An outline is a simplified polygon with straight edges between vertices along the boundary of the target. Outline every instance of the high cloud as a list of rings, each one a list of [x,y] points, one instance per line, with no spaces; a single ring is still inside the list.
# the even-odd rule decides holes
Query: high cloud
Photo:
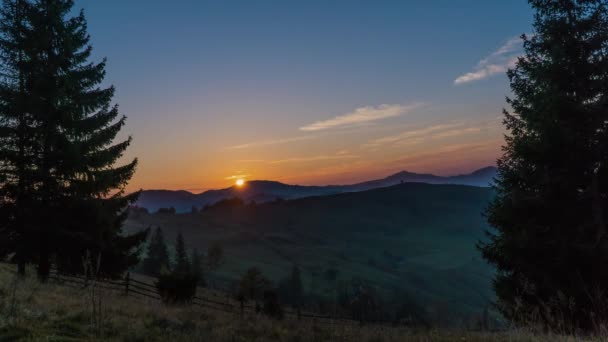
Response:
[[[518,57],[522,55],[522,41],[520,37],[515,37],[508,40],[505,44],[488,56],[481,60],[473,70],[458,77],[454,80],[454,84],[458,85],[472,82],[482,80],[497,74],[503,74],[510,68],[514,67],[517,61]]]
[[[253,142],[227,147],[227,149],[243,149],[257,147],[273,145],[301,141],[314,139],[316,136],[299,136],[301,137],[286,138],[280,139],[268,140]]]
[[[251,176],[250,174],[235,174],[237,175],[233,175],[225,177],[226,180],[231,180],[242,179],[247,178]]]
[[[359,157],[355,155],[318,155],[320,156],[300,157],[290,158],[278,160],[271,161],[270,164],[298,163],[308,162],[323,161],[335,160],[350,159],[354,159]]]
[[[457,123],[452,123],[429,126],[421,128],[409,130],[398,134],[384,137],[373,140],[363,145],[363,147],[372,148],[376,148],[385,145],[399,144],[402,145],[406,142],[414,143],[419,143],[433,134],[456,128],[465,125],[461,122],[455,122]]]
[[[352,112],[342,115],[336,117],[328,120],[318,121],[300,128],[303,131],[316,131],[337,128],[347,127],[359,124],[367,123],[383,119],[400,116],[409,112],[423,105],[420,103],[409,105],[391,105],[385,104],[375,107],[371,106],[361,107],[356,109]]]
[[[380,147],[386,147],[390,146],[399,147],[415,145],[428,141],[479,133],[489,129],[500,129],[500,117],[481,120],[460,120],[449,122],[448,123],[410,129],[400,133],[375,139],[363,144],[362,147],[372,149],[376,149]]]

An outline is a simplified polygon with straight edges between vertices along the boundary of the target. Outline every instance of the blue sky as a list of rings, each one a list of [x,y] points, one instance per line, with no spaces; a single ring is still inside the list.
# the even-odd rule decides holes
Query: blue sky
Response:
[[[76,0],[76,7],[85,9],[96,58],[108,57],[107,82],[117,86],[116,102],[129,118],[125,133],[133,135],[134,143],[127,157],[138,156],[141,163],[131,187],[202,189],[227,185],[235,178],[275,179],[287,182],[310,184],[345,183],[388,174],[402,169],[448,174],[468,171],[496,160],[502,132],[498,118],[509,90],[504,70],[520,52],[520,43],[512,39],[531,30],[532,13],[525,0],[493,1],[210,1]]]

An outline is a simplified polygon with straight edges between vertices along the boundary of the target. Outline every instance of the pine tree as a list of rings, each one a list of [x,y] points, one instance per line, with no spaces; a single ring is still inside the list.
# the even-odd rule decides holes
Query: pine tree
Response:
[[[209,275],[213,272],[217,271],[224,261],[224,253],[223,248],[219,242],[214,242],[209,248],[206,259],[206,264]],[[211,275],[209,278],[209,284],[212,286],[216,285],[211,281]]]
[[[242,277],[239,283],[239,294],[245,299],[258,301],[264,289],[268,287],[270,281],[265,277],[260,269],[256,267],[250,267]]]
[[[170,263],[168,251],[162,231],[160,227],[157,227],[152,237],[147,249],[147,254],[142,263],[142,270],[144,274],[157,277],[164,271],[169,271]]]
[[[291,273],[289,278],[290,290],[290,297],[292,302],[298,309],[302,303],[303,289],[300,270],[298,266],[294,265]]]
[[[176,239],[175,252],[176,254],[174,271],[177,273],[190,273],[190,262],[188,257],[184,240],[181,232],[179,232]]]
[[[33,253],[29,242],[36,237],[30,232],[32,213],[36,212],[35,205],[33,170],[35,165],[35,157],[36,143],[33,132],[33,119],[30,113],[29,101],[32,78],[32,64],[28,57],[31,53],[32,46],[29,42],[34,38],[28,23],[33,12],[33,8],[30,3],[24,0],[4,0],[0,9],[0,79],[0,231],[0,256],[14,253],[20,275],[25,275],[25,263],[31,260]]]
[[[198,279],[198,284],[202,286],[206,286],[206,280],[204,276],[203,261],[203,256],[200,254],[196,248],[192,250],[191,261],[191,273],[197,277]]]
[[[296,265],[294,265],[289,274],[279,282],[278,291],[282,301],[290,304],[299,309],[302,304],[303,298],[303,288],[300,268]]]
[[[210,271],[215,271],[221,266],[224,261],[224,252],[222,246],[218,243],[213,243],[210,247],[208,252],[207,261],[207,265]]]
[[[487,210],[488,222],[497,230],[490,233],[490,240],[480,244],[484,257],[498,268],[495,285],[499,307],[506,318],[521,323],[535,319],[549,328],[553,328],[592,329],[594,322],[605,322],[608,318],[608,300],[600,294],[608,287],[608,273],[604,270],[608,260],[608,238],[606,234],[606,216],[608,189],[608,75],[608,3],[604,0],[530,0],[535,13],[534,36],[523,36],[525,54],[508,73],[514,98],[507,100],[513,112],[505,112],[505,124],[508,132],[504,154],[498,162],[497,197]]]
[[[114,93],[114,87],[102,88],[98,87],[105,75],[105,60],[100,63],[88,62],[92,50],[86,30],[86,21],[82,10],[77,17],[67,18],[73,6],[73,0],[38,0],[40,22],[35,23],[34,30],[43,37],[40,56],[44,64],[41,74],[40,88],[34,88],[40,96],[34,96],[42,109],[40,115],[47,120],[42,136],[45,143],[41,168],[42,173],[43,195],[48,198],[59,197],[55,203],[62,205],[54,210],[48,217],[54,218],[65,208],[70,209],[69,221],[60,216],[56,221],[61,223],[54,234],[64,245],[58,251],[58,260],[65,262],[73,259],[75,255],[82,255],[85,249],[102,256],[103,273],[118,274],[138,262],[138,248],[147,236],[147,231],[129,236],[122,234],[122,224],[128,215],[127,206],[135,201],[139,193],[125,195],[125,186],[134,173],[137,160],[118,167],[113,166],[131,143],[131,138],[114,144],[116,136],[125,123],[126,117],[119,115],[118,106],[110,104]],[[70,241],[79,244],[79,248],[62,248]]]
[[[23,144],[9,145],[2,157],[3,166],[26,172],[11,181],[17,184],[17,195],[9,196],[9,203],[21,202],[11,210],[3,210],[15,224],[14,232],[19,232],[19,210],[28,210],[27,234],[12,234],[25,242],[28,258],[38,263],[38,274],[44,279],[49,274],[51,257],[55,256],[60,269],[70,272],[82,272],[81,259],[87,250],[95,257],[101,258],[101,273],[111,276],[118,275],[138,261],[139,247],[146,237],[147,231],[132,235],[124,235],[121,227],[127,216],[127,206],[136,199],[138,194],[125,195],[125,187],[134,172],[137,160],[118,167],[113,166],[130,144],[131,139],[114,144],[114,140],[125,122],[125,116],[119,117],[118,107],[110,105],[115,89],[98,87],[105,75],[105,61],[98,63],[88,62],[92,51],[83,13],[71,18],[73,4],[72,0],[5,1],[5,15],[11,11],[11,3],[22,4],[27,9],[22,30],[20,21],[13,25],[10,21],[3,21],[2,32],[10,38],[10,30],[19,30],[21,43],[12,45],[9,38],[0,44],[5,65],[22,65],[15,75],[23,75],[23,82],[5,82],[2,95],[2,123],[7,129],[3,129],[0,138],[19,141],[18,137],[24,136]],[[21,108],[23,94],[27,94],[26,111]],[[11,99],[10,88],[19,90],[18,95]],[[18,194],[26,194],[27,201],[20,200]],[[22,162],[22,169],[10,159]],[[24,129],[19,130],[19,122],[25,122]],[[24,113],[28,114],[22,120],[18,117]],[[26,179],[22,185],[18,179]]]

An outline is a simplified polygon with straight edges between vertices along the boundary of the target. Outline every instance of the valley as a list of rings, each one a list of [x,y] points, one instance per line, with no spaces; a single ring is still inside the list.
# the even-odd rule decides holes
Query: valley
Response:
[[[484,230],[488,228],[481,213],[494,194],[490,188],[456,185],[438,185],[419,183],[405,183],[386,188],[257,204],[236,203],[209,208],[200,212],[176,214],[138,212],[131,215],[125,226],[129,233],[150,227],[161,227],[169,243],[173,242],[178,231],[183,234],[188,246],[204,250],[213,243],[219,243],[225,248],[226,262],[214,276],[225,286],[235,282],[249,267],[257,266],[275,283],[286,276],[294,265],[301,266],[305,292],[333,299],[344,286],[363,284],[373,287],[383,299],[403,296],[414,302],[411,309],[433,321],[456,325],[484,310],[493,298],[490,282],[493,271],[481,258],[475,247],[477,241],[484,238]]]

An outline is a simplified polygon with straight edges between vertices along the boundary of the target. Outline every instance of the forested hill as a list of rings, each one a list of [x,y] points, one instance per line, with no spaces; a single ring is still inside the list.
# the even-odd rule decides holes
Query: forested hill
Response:
[[[126,226],[131,230],[160,226],[171,244],[178,231],[183,234],[189,246],[204,250],[212,243],[219,242],[224,247],[227,258],[218,275],[225,280],[235,281],[251,266],[259,267],[272,281],[278,281],[287,275],[295,263],[302,267],[305,291],[323,296],[335,296],[339,284],[367,283],[374,287],[389,303],[397,293],[409,298],[430,315],[445,315],[434,319],[457,325],[466,317],[480,313],[489,303],[493,297],[490,280],[493,271],[481,258],[475,246],[488,227],[481,213],[492,197],[494,192],[489,188],[458,185],[436,185],[420,183],[405,183],[394,186],[359,192],[305,198],[252,205],[233,201],[197,213],[175,214],[148,214],[140,211],[130,217]]]

